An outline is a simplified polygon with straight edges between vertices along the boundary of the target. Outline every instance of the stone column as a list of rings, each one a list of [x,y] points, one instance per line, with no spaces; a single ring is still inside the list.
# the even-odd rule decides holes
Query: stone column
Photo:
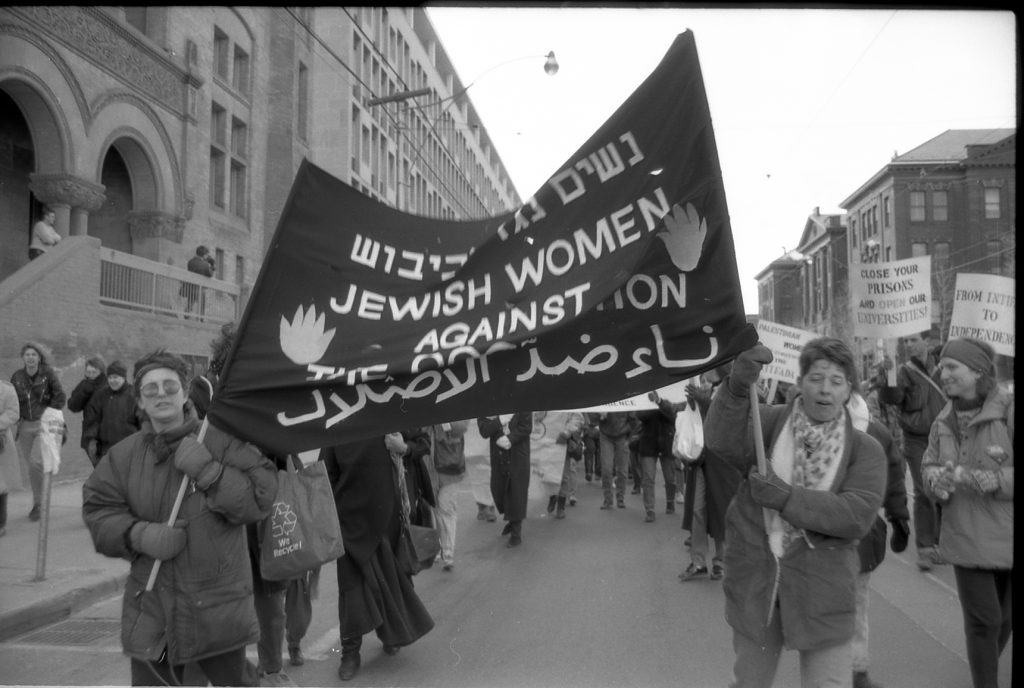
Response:
[[[29,188],[38,199],[55,210],[56,216],[55,228],[63,236],[88,234],[88,214],[101,208],[106,199],[104,185],[96,184],[69,174],[59,173],[39,173],[30,175]]]
[[[162,263],[172,263],[180,251],[180,246],[183,240],[185,225],[185,218],[161,211],[148,210],[144,211],[131,211],[127,214],[132,239],[133,253],[138,256]]]

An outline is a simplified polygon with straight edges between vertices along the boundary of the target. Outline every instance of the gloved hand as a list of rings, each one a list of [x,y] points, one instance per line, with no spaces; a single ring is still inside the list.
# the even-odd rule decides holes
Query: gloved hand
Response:
[[[393,452],[401,456],[405,454],[408,448],[400,432],[395,432],[391,433],[388,433],[384,438],[385,445],[389,452]]]
[[[744,351],[737,356],[732,365],[729,384],[733,392],[738,395],[745,394],[749,387],[757,381],[763,366],[773,361],[773,356],[770,350],[762,344],[758,343],[750,349]]]
[[[220,477],[223,470],[223,464],[214,460],[207,448],[193,437],[186,435],[181,441],[174,455],[174,464],[176,468],[186,474],[195,481],[197,488],[205,491]]]
[[[954,472],[953,478],[955,483],[966,488],[982,494],[987,494],[997,492],[1000,486],[999,475],[997,471],[980,469],[967,469],[961,466],[957,466]]]
[[[187,542],[187,535],[184,529],[185,521],[179,519],[173,527],[163,523],[143,521],[137,522],[130,531],[130,542],[133,550],[163,561],[172,559],[183,550]]]
[[[893,552],[900,553],[904,551],[908,544],[910,530],[908,521],[905,519],[892,519],[893,532],[890,541],[890,545]]]
[[[769,467],[767,476],[761,473],[753,466],[748,475],[752,499],[760,506],[777,510],[781,512],[788,500],[791,492],[791,486],[786,483]]]
[[[503,435],[496,440],[496,445],[501,448],[507,450],[511,448],[511,444],[510,440],[507,435]]]
[[[944,467],[932,466],[927,466],[922,469],[922,474],[923,478],[927,483],[932,493],[940,500],[947,500],[956,490],[957,484],[954,478],[954,470],[951,462],[948,462]]]

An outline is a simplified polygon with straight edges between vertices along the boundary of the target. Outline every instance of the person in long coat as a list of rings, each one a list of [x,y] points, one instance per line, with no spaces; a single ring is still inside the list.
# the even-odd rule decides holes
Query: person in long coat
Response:
[[[98,553],[132,562],[124,589],[121,636],[123,651],[130,659],[132,685],[181,685],[187,665],[196,662],[211,684],[241,686],[258,684],[246,660],[245,647],[259,638],[244,525],[264,519],[271,511],[277,491],[277,473],[272,462],[250,445],[210,425],[201,443],[196,437],[200,422],[186,397],[189,382],[186,362],[179,357],[159,350],[141,358],[135,365],[137,400],[147,419],[140,431],[114,445],[84,483],[82,515]],[[173,525],[167,524],[183,479],[190,484]],[[153,589],[145,590],[151,571],[161,561]]]
[[[361,665],[362,636],[374,631],[382,643],[386,654],[392,655],[429,632],[434,626],[433,619],[414,590],[409,552],[401,546],[402,502],[399,480],[405,480],[396,471],[391,455],[392,449],[401,455],[405,448],[387,444],[382,436],[375,437],[323,449],[322,454],[333,491],[346,553],[336,561],[339,596],[338,607],[342,654],[337,675],[343,680],[352,680]]]
[[[20,489],[22,485],[18,451],[14,436],[14,430],[17,426],[20,415],[20,410],[17,392],[11,384],[4,380],[0,380],[0,536],[4,536],[7,519],[7,501],[9,492]]]
[[[526,516],[530,475],[530,437],[533,426],[533,413],[526,411],[504,416],[489,416],[476,419],[481,437],[489,440],[491,468],[491,492],[497,509],[507,523],[501,535],[510,535],[506,547],[516,547],[522,543],[522,522]]]
[[[875,439],[854,428],[845,406],[856,383],[856,367],[852,352],[842,340],[824,336],[807,342],[800,354],[799,394],[786,405],[759,405],[766,462],[763,472],[758,467],[748,420],[751,415],[750,387],[757,381],[763,365],[772,361],[771,352],[760,343],[736,357],[730,374],[713,398],[705,428],[705,444],[746,475],[728,510],[724,584],[726,620],[733,630],[734,663],[732,688],[767,688],[772,685],[783,647],[800,652],[801,686],[850,685],[852,670],[850,643],[854,632],[855,579],[860,569],[857,542],[868,533],[883,500],[888,471],[883,449]]]

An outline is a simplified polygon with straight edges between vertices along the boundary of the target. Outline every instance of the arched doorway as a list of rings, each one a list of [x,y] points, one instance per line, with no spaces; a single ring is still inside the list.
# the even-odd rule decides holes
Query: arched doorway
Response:
[[[28,261],[27,250],[33,213],[31,193],[29,189],[29,176],[35,169],[35,153],[29,126],[19,106],[4,88],[0,86],[0,244],[6,249],[0,252],[0,280],[4,279]]]
[[[134,210],[151,210],[157,206],[156,179],[148,156],[140,144],[130,137],[122,136],[112,143],[103,159],[100,171],[100,183],[104,185],[106,200],[100,209],[89,215],[89,234],[100,239],[104,247],[127,253],[133,253],[129,213]]]

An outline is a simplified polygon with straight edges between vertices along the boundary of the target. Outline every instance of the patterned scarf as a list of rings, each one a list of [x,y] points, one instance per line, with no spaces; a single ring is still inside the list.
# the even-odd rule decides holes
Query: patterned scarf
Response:
[[[812,423],[805,412],[802,401],[798,398],[794,403],[791,418],[794,446],[794,455],[792,471],[788,481],[791,485],[809,489],[826,490],[830,488],[835,476],[838,464],[841,459],[846,439],[846,414],[841,412],[836,419],[818,424]],[[787,550],[792,542],[801,535],[794,526],[783,520],[783,551]]]
[[[196,430],[199,424],[196,416],[193,412],[190,416],[186,416],[185,421],[182,425],[157,434],[148,420],[143,423],[144,440],[152,445],[156,456],[156,463],[161,463],[174,455],[182,439]]]

